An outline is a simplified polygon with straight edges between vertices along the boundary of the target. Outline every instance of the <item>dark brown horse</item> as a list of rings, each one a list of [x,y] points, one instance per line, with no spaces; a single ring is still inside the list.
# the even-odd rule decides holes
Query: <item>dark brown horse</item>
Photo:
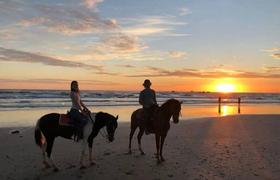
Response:
[[[167,133],[170,127],[170,120],[172,116],[174,124],[179,122],[179,117],[181,109],[181,104],[183,103],[175,99],[168,99],[162,106],[158,107],[155,114],[153,118],[153,125],[156,141],[156,150],[157,148],[156,156],[158,160],[158,162],[164,161],[163,154],[162,156],[162,151],[165,139],[167,135]],[[141,144],[141,139],[143,135],[145,129],[145,125],[143,109],[141,108],[142,109],[138,109],[132,113],[131,118],[131,130],[129,140],[129,153],[131,153],[131,141],[135,131],[139,126],[139,130],[140,129],[137,137],[138,139],[138,146],[140,151],[143,155],[145,154],[142,149]]]

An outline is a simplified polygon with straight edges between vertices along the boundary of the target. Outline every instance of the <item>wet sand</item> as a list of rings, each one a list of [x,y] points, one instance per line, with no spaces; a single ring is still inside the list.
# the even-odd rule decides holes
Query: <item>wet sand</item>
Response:
[[[1,151],[0,162],[1,171],[0,175],[0,179],[96,179],[144,179],[148,180],[165,179],[274,179],[280,179],[280,115],[235,115],[221,117],[197,119],[185,121],[180,121],[179,124],[172,124],[164,148],[164,156],[166,160],[163,164],[158,164],[154,156],[155,150],[155,142],[153,134],[148,136],[144,135],[142,143],[146,155],[141,155],[137,148],[136,136],[134,137],[133,146],[131,155],[127,155],[128,145],[129,123],[120,123],[115,138],[115,142],[109,143],[100,135],[94,140],[94,159],[98,165],[90,166],[83,170],[79,169],[80,144],[74,143],[73,141],[60,138],[56,139],[53,151],[53,157],[60,170],[59,172],[53,172],[49,169],[43,169],[40,149],[35,145],[33,135],[33,127],[20,128],[20,133],[16,134],[9,134],[10,130],[16,128],[0,128],[0,147]]]

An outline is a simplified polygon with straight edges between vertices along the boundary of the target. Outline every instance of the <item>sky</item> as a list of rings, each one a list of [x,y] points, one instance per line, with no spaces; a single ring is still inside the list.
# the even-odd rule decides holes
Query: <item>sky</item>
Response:
[[[0,0],[0,89],[69,89],[69,85],[72,80],[78,80],[81,90],[141,90],[143,81],[149,78],[152,82],[152,88],[158,91],[216,91],[221,87],[231,87],[235,92],[280,92],[280,38],[279,34],[280,26],[280,0],[147,0],[41,0]]]

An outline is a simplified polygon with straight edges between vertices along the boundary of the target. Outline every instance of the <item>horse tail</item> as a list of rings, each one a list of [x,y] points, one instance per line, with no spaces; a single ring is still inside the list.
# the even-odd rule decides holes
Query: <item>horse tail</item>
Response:
[[[36,124],[34,136],[36,145],[39,145],[37,146],[42,147],[43,141],[42,140],[43,138],[42,133],[39,126],[40,119],[39,119]]]
[[[136,110],[132,113],[131,118],[130,128],[132,129],[137,127],[138,125],[139,127],[139,117],[136,116],[139,116],[139,111],[141,110],[138,110],[140,109]]]
[[[134,111],[131,116],[131,120],[130,127],[132,129],[134,125],[135,121],[134,123],[135,119],[135,111]]]

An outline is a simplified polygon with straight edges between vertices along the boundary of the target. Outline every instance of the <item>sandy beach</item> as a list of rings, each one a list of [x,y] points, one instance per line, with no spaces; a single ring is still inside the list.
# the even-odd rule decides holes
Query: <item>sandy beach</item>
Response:
[[[15,134],[9,134],[11,128],[4,128],[0,129],[1,169],[0,179],[110,179],[149,179],[153,180],[160,179],[280,179],[280,115],[235,115],[229,116],[197,119],[181,121],[177,124],[172,124],[164,148],[164,155],[167,161],[159,165],[154,157],[155,149],[154,135],[144,136],[142,140],[143,148],[146,154],[141,156],[137,148],[136,137],[134,137],[133,146],[133,154],[127,155],[129,127],[129,123],[120,123],[116,133],[114,142],[108,143],[100,134],[94,141],[94,159],[98,165],[90,166],[83,170],[79,170],[79,165],[80,145],[70,140],[59,138],[56,139],[53,151],[53,157],[60,170],[59,172],[53,172],[49,169],[43,169],[40,149],[35,145],[33,135],[33,127],[19,129],[21,133]]]

